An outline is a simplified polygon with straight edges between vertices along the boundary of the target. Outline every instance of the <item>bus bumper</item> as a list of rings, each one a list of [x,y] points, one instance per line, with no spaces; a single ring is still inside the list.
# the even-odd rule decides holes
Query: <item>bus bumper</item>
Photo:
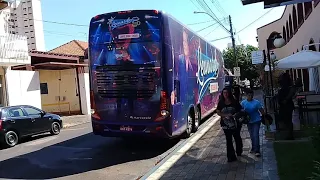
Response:
[[[133,129],[120,130],[120,127],[124,126],[119,124],[108,123],[96,121],[92,121],[93,134],[98,135],[105,137],[144,137],[165,138],[171,138],[171,136],[165,129],[162,124],[154,124],[150,125],[142,124],[131,124],[125,127],[129,127]]]

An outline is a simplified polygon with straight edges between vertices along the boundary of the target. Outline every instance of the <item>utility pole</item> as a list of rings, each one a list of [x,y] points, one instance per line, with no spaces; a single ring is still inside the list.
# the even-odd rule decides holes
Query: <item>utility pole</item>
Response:
[[[236,55],[236,48],[234,35],[233,28],[232,24],[231,15],[229,15],[230,31],[232,42],[233,52],[234,60],[236,63],[236,67],[238,67],[238,61]],[[237,77],[236,80],[237,84],[239,84],[239,77]]]

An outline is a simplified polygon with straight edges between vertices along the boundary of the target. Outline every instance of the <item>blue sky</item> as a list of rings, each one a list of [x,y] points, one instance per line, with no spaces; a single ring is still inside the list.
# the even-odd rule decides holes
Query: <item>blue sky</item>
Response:
[[[156,1],[148,0],[93,0],[89,1],[69,0],[42,0],[42,10],[43,20],[84,25],[86,26],[70,26],[52,23],[48,23],[44,22],[44,30],[46,45],[46,49],[50,50],[58,46],[75,39],[78,40],[87,41],[88,27],[89,22],[92,17],[98,14],[121,10],[142,9],[155,9],[162,10],[172,15],[186,25],[206,21],[211,21],[210,17],[204,14],[194,14],[193,11],[199,11],[200,6],[196,2],[196,0],[160,0]],[[231,15],[236,32],[242,29],[271,9],[263,9],[263,3],[244,6],[241,4],[241,0],[206,0],[207,3],[220,20],[229,15]],[[249,44],[257,46],[256,37],[256,29],[281,17],[284,7],[277,7],[265,16],[236,35],[236,44]],[[217,25],[212,26],[198,33],[208,41],[222,38],[228,36],[227,32]],[[211,43],[221,50],[227,47],[227,44],[231,42],[229,38],[217,41]],[[193,31],[198,31],[215,23],[213,22],[201,23],[203,24],[188,25]],[[214,1],[218,1],[222,8],[218,8],[213,5]],[[224,24],[229,30],[229,26],[225,20]]]

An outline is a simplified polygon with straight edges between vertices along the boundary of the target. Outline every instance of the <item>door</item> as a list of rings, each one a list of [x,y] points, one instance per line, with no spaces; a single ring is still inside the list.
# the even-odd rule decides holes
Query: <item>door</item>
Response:
[[[7,110],[6,121],[6,122],[10,129],[10,127],[11,127],[17,130],[20,135],[23,136],[32,134],[35,130],[35,128],[33,124],[32,125],[31,120],[24,112],[20,107],[12,107]]]
[[[35,127],[36,133],[46,131],[50,129],[51,125],[51,123],[49,117],[45,116],[42,116],[42,112],[41,110],[34,107],[28,106],[23,106],[23,108],[25,112],[31,119],[31,121],[34,127]]]

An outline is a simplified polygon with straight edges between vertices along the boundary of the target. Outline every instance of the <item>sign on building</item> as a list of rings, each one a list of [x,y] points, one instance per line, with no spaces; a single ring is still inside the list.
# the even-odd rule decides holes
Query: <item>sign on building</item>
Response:
[[[264,60],[264,56],[263,51],[252,51],[251,56],[252,60],[252,64],[262,64]]]
[[[233,71],[234,69],[234,76],[239,77],[241,76],[240,69],[240,67],[234,67]]]

